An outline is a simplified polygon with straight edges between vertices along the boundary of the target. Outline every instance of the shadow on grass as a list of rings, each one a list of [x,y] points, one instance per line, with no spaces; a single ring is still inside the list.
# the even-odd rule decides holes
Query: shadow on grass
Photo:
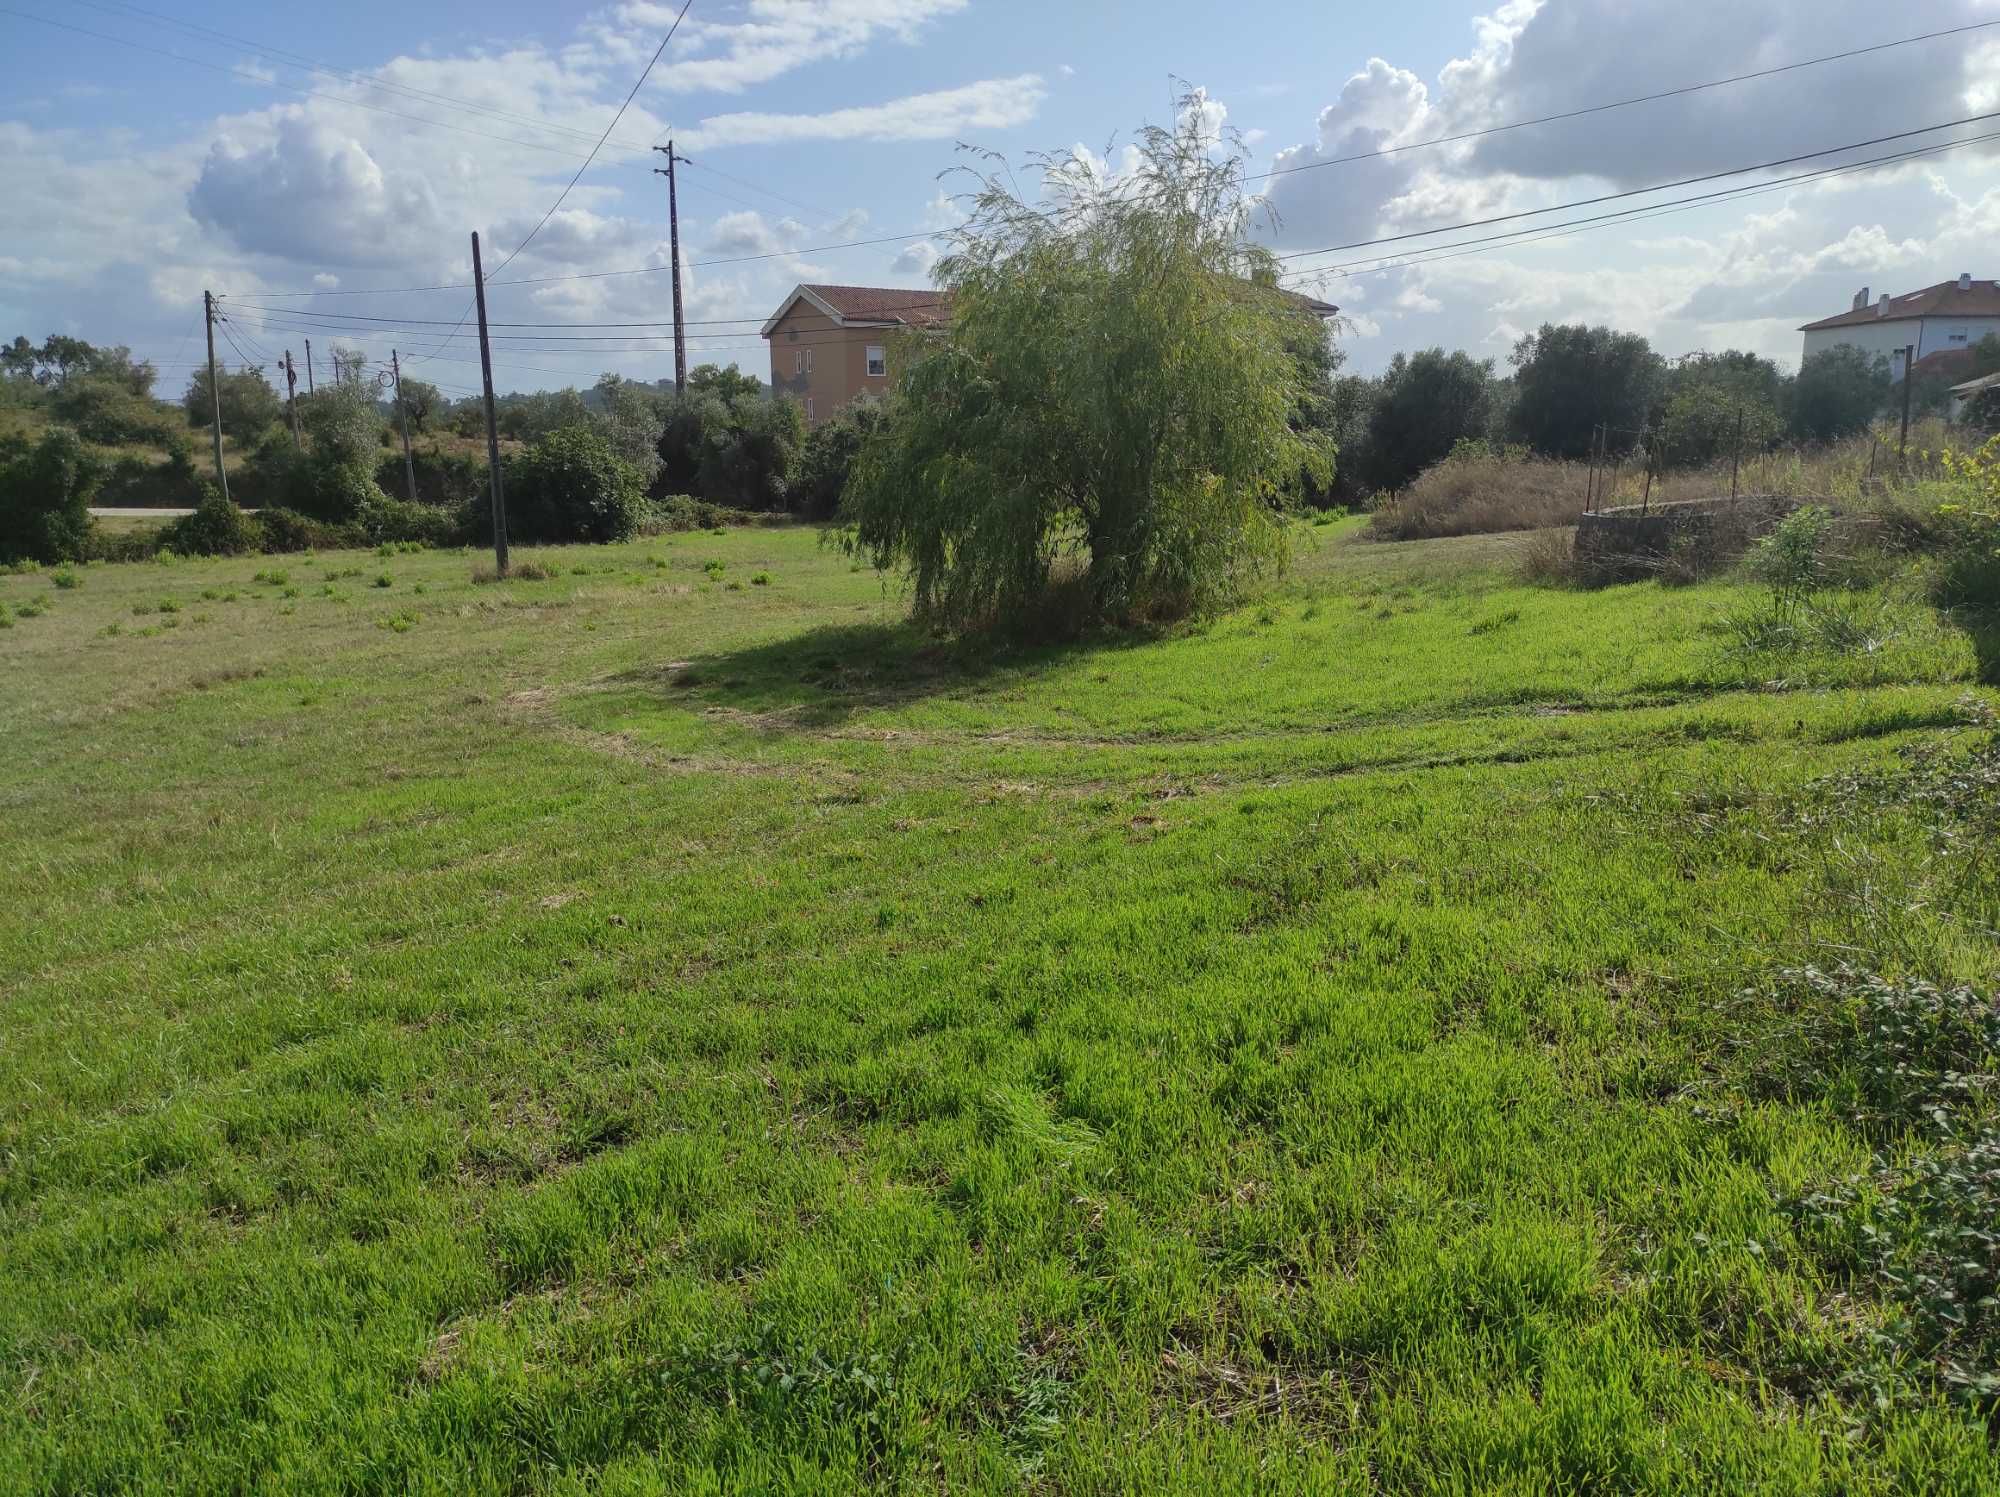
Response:
[[[1953,620],[1967,635],[1974,648],[1978,667],[1978,678],[1982,685],[2000,685],[2000,617],[1987,614],[1958,616]]]
[[[988,640],[941,641],[909,623],[826,625],[778,640],[688,660],[642,667],[613,676],[611,680],[684,707],[719,708],[759,716],[772,729],[820,730],[840,725],[858,713],[900,706],[935,697],[978,698],[1021,686],[1082,659],[1152,643],[1156,635],[1138,631],[1100,633],[1063,644],[1017,645]]]

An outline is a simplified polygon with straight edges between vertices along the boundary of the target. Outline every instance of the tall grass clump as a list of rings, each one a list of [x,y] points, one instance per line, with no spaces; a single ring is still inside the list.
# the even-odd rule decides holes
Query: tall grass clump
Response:
[[[1401,540],[1541,529],[1574,524],[1585,503],[1587,484],[1583,465],[1530,457],[1520,448],[1497,449],[1484,442],[1460,443],[1446,459],[1425,471],[1405,489],[1382,500],[1374,511],[1368,533],[1378,539]]]

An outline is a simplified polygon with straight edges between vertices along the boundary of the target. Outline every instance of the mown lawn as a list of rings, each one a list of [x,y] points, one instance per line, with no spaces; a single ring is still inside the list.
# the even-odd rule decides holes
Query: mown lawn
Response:
[[[548,552],[553,580],[473,586],[471,556],[352,554],[82,568],[80,587],[0,577],[0,1117],[0,1490],[758,1491],[1995,1491],[2000,1471],[1983,1417],[1873,1349],[1894,1302],[1827,1251],[1788,1203],[1867,1171],[1881,1148],[1832,1082],[1784,1073],[1784,1026],[1757,1029],[1738,994],[1805,960],[1990,983],[1995,880],[1940,844],[1922,810],[1826,790],[1836,776],[1897,772],[1911,746],[1971,744],[1980,664],[1968,639],[1891,590],[1870,647],[1837,657],[1743,657],[1716,623],[1754,598],[1735,585],[1555,592],[1516,585],[1499,540],[1372,546],[1325,527],[1284,586],[1204,629],[1012,653],[955,651],[912,634],[895,595],[806,530],[753,530]]]

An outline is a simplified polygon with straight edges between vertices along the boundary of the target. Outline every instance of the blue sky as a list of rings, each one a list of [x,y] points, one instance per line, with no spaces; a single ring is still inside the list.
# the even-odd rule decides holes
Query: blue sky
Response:
[[[800,279],[922,285],[934,240],[830,251],[820,245],[946,228],[955,218],[937,180],[961,139],[1019,158],[1032,148],[1088,149],[1119,170],[1118,138],[1169,116],[1177,77],[1202,90],[1211,117],[1245,133],[1254,171],[1312,165],[1266,187],[1282,225],[1262,231],[1297,266],[1340,265],[1314,288],[1349,311],[1339,336],[1354,368],[1376,370],[1398,349],[1443,344],[1501,360],[1517,334],[1543,321],[1587,317],[1647,333],[1665,353],[1735,345],[1795,359],[1798,322],[1844,308],[1859,285],[1908,290],[1964,271],[2000,275],[2000,160],[1988,144],[1607,229],[1410,265],[1303,251],[1561,203],[2000,108],[2000,26],[1673,100],[1356,163],[1315,163],[1953,27],[2000,21],[2000,0],[1950,0],[1908,7],[1703,0],[1509,0],[1495,8],[1421,0],[1396,6],[996,3],[992,0],[699,0],[606,150],[556,216],[501,277],[539,283],[494,288],[495,320],[638,323],[669,315],[665,275],[554,279],[665,263],[664,190],[645,147],[672,130],[685,145],[682,208],[694,356],[766,368],[754,327]],[[0,19],[0,188],[11,205],[0,243],[0,330],[125,342],[162,365],[162,389],[178,390],[199,350],[195,315],[204,286],[224,292],[242,352],[252,358],[345,340],[383,359],[391,345],[454,394],[478,378],[461,292],[344,293],[467,280],[467,231],[481,229],[490,267],[528,233],[609,120],[673,15],[657,0],[579,7],[495,3],[277,8],[228,0],[17,0]],[[671,370],[670,345],[636,336],[583,345],[519,336],[496,356],[505,388],[587,383],[603,368],[654,378]],[[436,320],[393,333],[360,317]]]

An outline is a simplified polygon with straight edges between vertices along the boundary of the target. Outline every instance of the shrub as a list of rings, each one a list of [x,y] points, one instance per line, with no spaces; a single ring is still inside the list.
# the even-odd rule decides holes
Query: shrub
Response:
[[[637,472],[615,455],[603,433],[587,424],[560,429],[541,438],[509,465],[504,480],[509,539],[554,543],[578,541],[603,542],[625,539],[635,531],[644,508]],[[490,536],[490,514],[483,532]]]
[[[788,497],[793,512],[813,520],[832,519],[836,514],[854,462],[867,436],[877,430],[885,419],[882,403],[871,399],[858,399],[808,431]]]
[[[1939,508],[1935,519],[1942,530],[1939,561],[1932,580],[1932,599],[1939,607],[1983,613],[2000,612],[2000,436],[1995,436],[1969,455],[1946,452],[1941,461],[1950,482],[1960,498]]]
[[[418,502],[457,509],[481,499],[486,493],[487,471],[485,455],[439,449],[417,449],[411,454]],[[375,466],[375,481],[384,493],[405,499],[406,475],[400,450],[382,457]]]
[[[362,542],[370,544],[393,543],[416,543],[428,546],[456,545],[464,536],[459,517],[449,511],[427,505],[389,499],[377,492],[376,496],[362,505],[355,517],[353,528]]]
[[[73,590],[82,587],[82,577],[73,567],[63,566],[55,569],[49,576],[53,586],[59,590]]]
[[[1891,383],[1887,361],[1880,355],[1871,355],[1854,346],[1843,344],[1805,357],[1790,391],[1790,425],[1793,435],[1801,441],[1829,442],[1862,430],[1882,408],[1890,395]]]
[[[1766,401],[1741,399],[1717,384],[1694,384],[1680,390],[1668,401],[1659,438],[1664,464],[1684,468],[1729,461],[1739,449],[1745,456],[1768,450],[1781,436],[1781,424],[1776,408]]]
[[[322,546],[332,547],[342,544],[344,537],[333,527],[311,520],[294,510],[283,507],[267,507],[259,512],[257,518],[263,533],[263,549],[270,554],[294,553]]]
[[[74,432],[64,427],[51,427],[32,447],[16,438],[0,446],[0,562],[22,561],[57,562],[84,559],[90,534],[90,500],[103,482],[104,468]]]
[[[57,420],[72,427],[87,441],[106,445],[163,444],[180,430],[182,424],[172,411],[117,377],[72,377],[50,393],[50,410]]]
[[[261,528],[255,518],[247,515],[231,500],[224,498],[219,489],[209,485],[194,512],[176,520],[162,531],[161,545],[182,555],[205,555],[230,556],[248,554],[262,549],[263,540]]]
[[[1048,210],[1021,201],[1005,174],[982,177],[971,217],[936,274],[954,302],[948,326],[910,337],[897,362],[897,399],[881,430],[867,440],[846,488],[852,549],[910,577],[917,616],[936,627],[1029,629],[1045,605],[1058,559],[1081,559],[1088,620],[1148,620],[1212,610],[1236,594],[1247,577],[1284,562],[1288,539],[1278,511],[1303,474],[1322,484],[1333,478],[1327,442],[1290,424],[1306,391],[1286,339],[1310,315],[1275,290],[1276,264],[1248,239],[1241,145],[1217,161],[1201,110],[1189,107],[1177,128],[1141,131],[1132,172],[1109,183],[1072,151],[1039,158]]]

